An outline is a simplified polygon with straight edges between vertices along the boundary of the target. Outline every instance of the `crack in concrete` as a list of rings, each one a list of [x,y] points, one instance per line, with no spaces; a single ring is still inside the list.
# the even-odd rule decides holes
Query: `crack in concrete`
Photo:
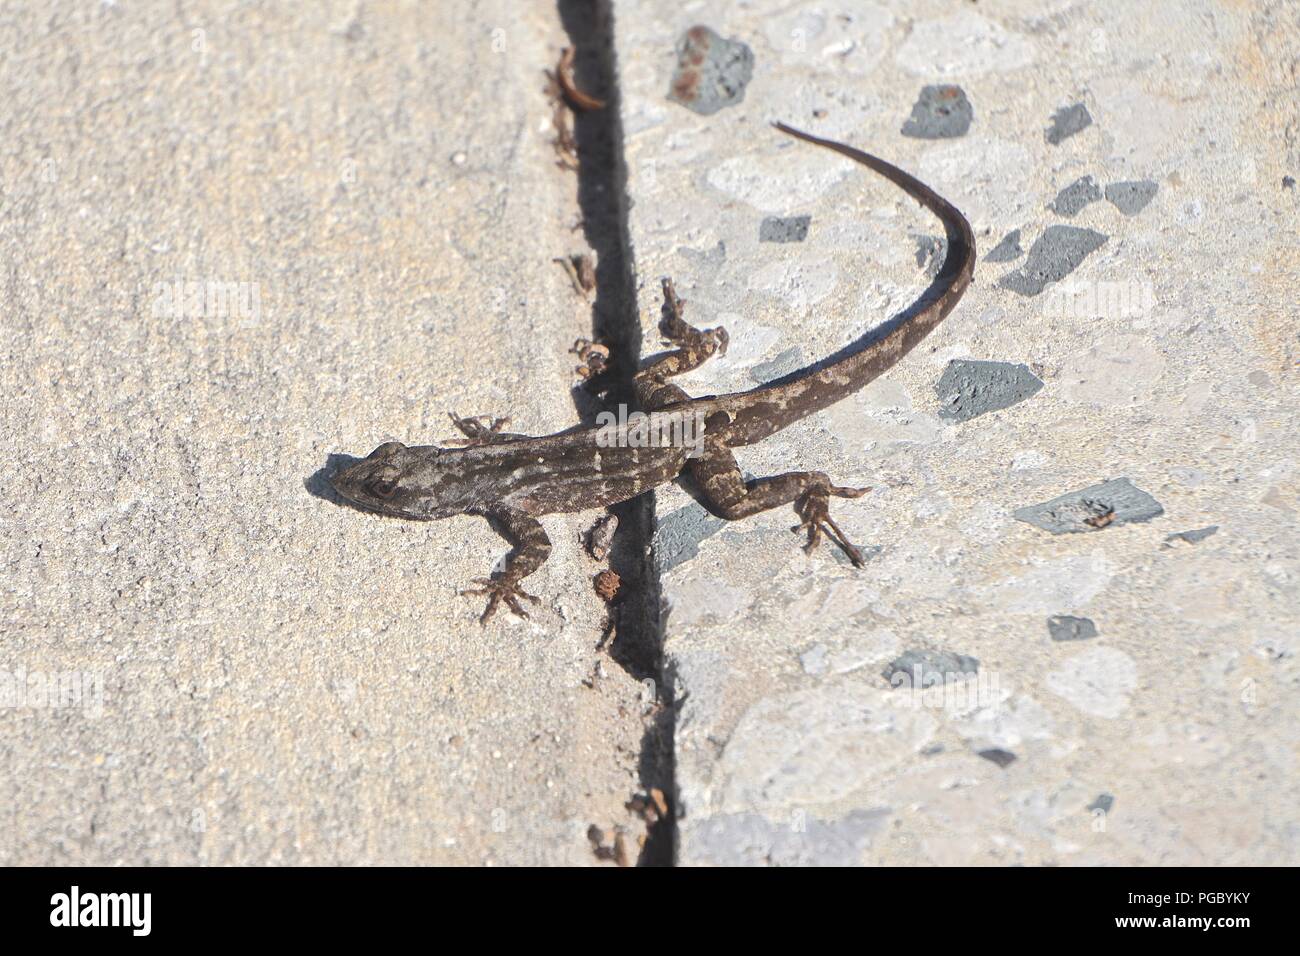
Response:
[[[620,404],[636,408],[633,381],[643,346],[628,223],[627,173],[613,37],[614,23],[610,0],[559,0],[558,9],[563,27],[575,51],[574,73],[578,88],[605,99],[605,108],[573,113],[573,132],[578,154],[578,200],[584,237],[597,256],[591,338],[611,348],[610,370],[589,388],[574,389],[574,401],[583,420]],[[637,866],[672,866],[676,830],[673,755],[673,704],[663,670],[660,580],[653,561],[647,557],[654,526],[654,496],[648,493],[611,509],[620,522],[610,555],[610,568],[622,578],[626,598],[609,608],[613,637],[608,651],[616,663],[655,693],[638,763],[639,781],[646,794],[657,787],[669,796],[669,814],[650,826]]]

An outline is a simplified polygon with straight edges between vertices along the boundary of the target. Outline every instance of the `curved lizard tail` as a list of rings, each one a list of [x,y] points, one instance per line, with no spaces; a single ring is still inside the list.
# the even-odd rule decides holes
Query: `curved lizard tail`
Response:
[[[931,286],[891,329],[879,337],[869,336],[849,346],[815,366],[747,392],[717,397],[716,401],[731,413],[730,444],[746,444],[759,440],[816,411],[823,409],[857,391],[897,363],[951,312],[971,282],[976,255],[974,236],[969,223],[958,209],[913,176],[882,159],[838,142],[824,139],[777,122],[772,125],[786,134],[844,155],[893,182],[936,215],[944,224],[948,246],[944,262]]]
[[[942,220],[948,233],[948,252],[938,278],[957,275],[965,271],[962,292],[972,276],[975,257],[975,244],[972,230],[964,215],[950,203],[912,175],[884,160],[865,152],[838,142],[821,138],[794,128],[778,121],[771,124],[777,129],[794,137],[837,152],[865,166],[896,184]]]

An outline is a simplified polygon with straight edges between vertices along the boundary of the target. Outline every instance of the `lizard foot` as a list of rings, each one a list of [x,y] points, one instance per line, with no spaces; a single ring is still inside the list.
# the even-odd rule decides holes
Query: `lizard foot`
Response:
[[[823,534],[843,550],[855,567],[861,567],[866,563],[859,549],[848,540],[829,515],[829,497],[856,498],[868,493],[872,488],[850,488],[830,485],[828,480],[821,476],[821,480],[796,501],[795,509],[802,522],[791,529],[795,532],[807,531],[808,539],[804,547],[805,552],[810,553],[818,547]]]
[[[502,440],[501,429],[510,423],[510,417],[475,416],[462,418],[449,411],[449,416],[456,427],[468,437],[461,439],[448,440],[445,444],[449,446],[461,446],[470,447]]]
[[[480,624],[485,625],[495,614],[500,604],[504,601],[511,611],[526,620],[529,616],[519,603],[520,597],[537,604],[537,597],[522,590],[517,582],[508,577],[474,579],[471,583],[481,585],[481,587],[463,590],[458,593],[465,596],[476,596],[487,595],[489,599],[487,606],[480,618]]]

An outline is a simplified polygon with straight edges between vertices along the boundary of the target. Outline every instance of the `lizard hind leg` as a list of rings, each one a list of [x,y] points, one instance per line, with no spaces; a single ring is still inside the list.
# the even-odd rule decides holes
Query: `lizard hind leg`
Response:
[[[870,488],[841,487],[832,484],[826,474],[821,472],[795,472],[745,481],[731,452],[725,446],[707,448],[703,455],[691,462],[692,475],[705,495],[722,517],[734,520],[792,502],[801,521],[793,530],[809,532],[804,551],[810,552],[816,548],[824,535],[843,550],[855,567],[861,567],[865,562],[860,550],[851,543],[829,515],[830,497],[857,498],[869,492]]]
[[[811,553],[818,545],[823,534],[839,546],[849,558],[854,567],[862,567],[865,562],[860,550],[848,540],[829,514],[829,497],[857,498],[869,492],[870,488],[849,488],[833,486],[826,482],[820,482],[813,485],[796,500],[795,509],[802,522],[791,529],[796,532],[807,530],[808,539],[804,546],[805,552]],[[824,480],[826,476],[811,472]]]

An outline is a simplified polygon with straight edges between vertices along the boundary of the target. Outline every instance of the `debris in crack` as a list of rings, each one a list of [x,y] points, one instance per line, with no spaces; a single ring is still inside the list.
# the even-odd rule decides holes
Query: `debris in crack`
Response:
[[[607,604],[613,603],[618,598],[622,584],[622,580],[616,572],[607,569],[596,574],[593,584],[596,592]]]
[[[611,861],[622,867],[632,866],[633,862],[628,836],[625,829],[619,825],[605,830],[594,823],[587,829],[587,837],[593,848],[593,853],[598,860]]]
[[[552,260],[561,265],[570,279],[576,292],[586,298],[596,289],[596,274],[594,260],[590,255],[583,253],[569,255],[565,257],[557,257]]]
[[[617,516],[612,514],[607,514],[598,519],[586,535],[586,543],[588,552],[596,561],[604,561],[607,557],[615,535],[619,526],[619,520]]]
[[[573,109],[586,111],[603,109],[607,101],[592,96],[578,89],[573,77],[574,48],[566,47],[562,52],[555,73],[556,80],[565,98]]]
[[[613,15],[610,3],[564,2],[559,14],[576,56],[563,58],[554,81],[573,126],[573,141],[581,161],[577,177],[582,234],[591,252],[590,331],[575,347],[585,385],[572,393],[581,420],[590,421],[600,412],[636,406],[632,383],[642,351],[641,326],[636,304],[635,282],[629,256],[627,181],[621,112],[594,106],[617,101],[619,79],[613,63]],[[649,711],[640,713],[632,706],[618,708],[626,720],[638,722],[639,747],[620,750],[620,760],[631,758],[630,770],[642,793],[673,792],[672,700],[662,670],[659,579],[652,562],[646,560],[653,518],[654,497],[648,495],[616,505],[588,533],[585,548],[610,571],[595,583],[602,597],[613,596],[597,649],[603,662],[591,675],[594,692],[609,692],[626,677],[657,688]],[[667,814],[638,841],[631,836],[643,824],[628,809],[626,818],[609,817],[593,842],[593,852],[620,865],[672,866],[676,821]],[[620,678],[601,681],[601,673],[621,669]],[[584,91],[600,91],[602,101]],[[574,64],[580,87],[569,71]],[[581,266],[574,262],[582,287]]]

